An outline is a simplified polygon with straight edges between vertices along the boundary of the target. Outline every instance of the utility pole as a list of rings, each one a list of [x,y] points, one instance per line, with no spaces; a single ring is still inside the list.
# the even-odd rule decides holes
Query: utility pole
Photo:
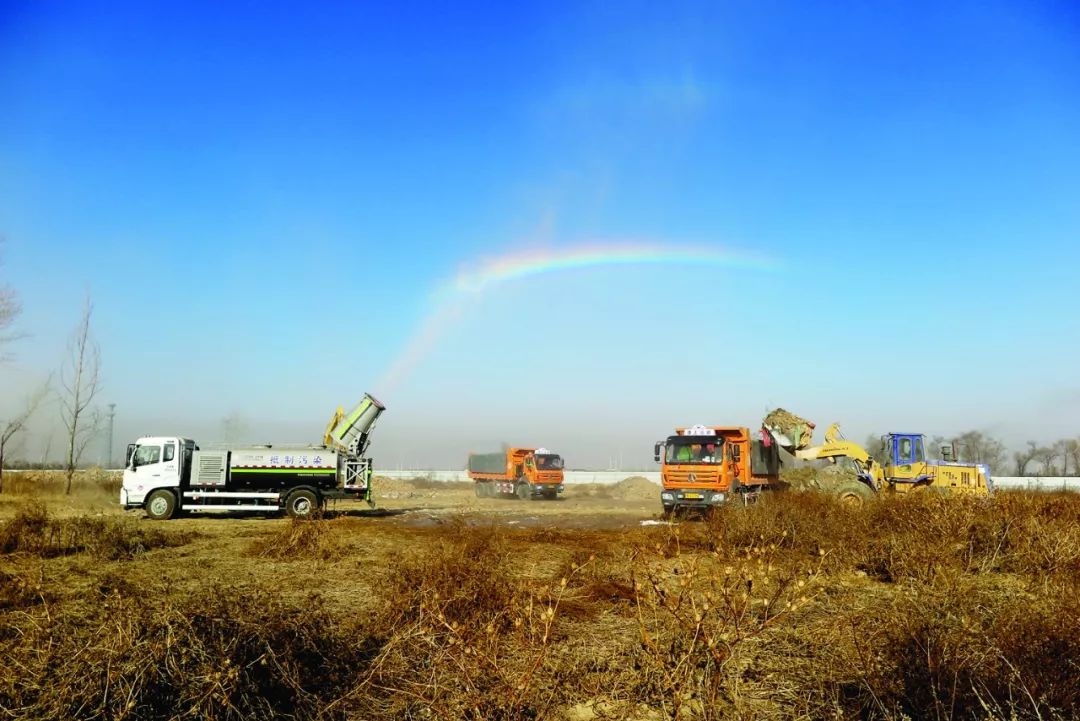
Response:
[[[107,468],[111,470],[113,467],[113,459],[114,437],[113,433],[114,429],[114,423],[116,403],[111,403],[107,405],[109,410],[108,419],[108,438],[107,461]]]

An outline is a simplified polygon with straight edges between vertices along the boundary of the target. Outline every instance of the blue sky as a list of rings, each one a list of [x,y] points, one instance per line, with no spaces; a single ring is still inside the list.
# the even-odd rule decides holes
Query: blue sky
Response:
[[[979,427],[1013,441],[1078,433],[1076,273],[1080,250],[1080,13],[1071,2],[791,3],[339,4],[299,8],[287,3],[0,3],[0,278],[19,292],[25,308],[15,362],[0,369],[0,389],[8,403],[60,362],[84,293],[94,296],[107,399],[118,404],[118,436],[175,432],[214,440],[225,415],[240,414],[253,440],[311,440],[333,408],[371,390],[429,313],[434,290],[464,265],[531,247],[565,248],[601,240],[720,246],[767,256],[774,271],[660,266],[587,268],[528,278],[487,290],[391,395],[374,451],[386,465],[445,465],[502,441],[557,446],[577,465],[647,462],[653,441],[678,423],[756,423],[767,406],[782,405],[823,423],[839,420],[852,436],[893,429],[948,433]]]

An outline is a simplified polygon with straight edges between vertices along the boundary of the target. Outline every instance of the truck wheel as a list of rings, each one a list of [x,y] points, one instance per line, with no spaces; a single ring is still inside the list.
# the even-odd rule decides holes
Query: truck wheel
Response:
[[[315,492],[305,489],[300,489],[289,494],[286,499],[286,510],[289,516],[296,518],[310,518],[316,515],[320,509],[321,505],[318,497]]]
[[[146,513],[149,518],[155,520],[168,520],[174,515],[177,503],[176,498],[173,492],[166,490],[155,490],[149,496],[146,501],[145,506]]]
[[[474,490],[476,498],[482,498],[486,496],[484,485],[482,482],[476,482]]]
[[[855,508],[860,508],[874,498],[875,494],[870,488],[863,483],[858,481],[847,481],[836,488],[835,495],[842,504]]]
[[[532,494],[530,484],[527,482],[520,482],[515,489],[516,497],[520,500],[529,500]]]

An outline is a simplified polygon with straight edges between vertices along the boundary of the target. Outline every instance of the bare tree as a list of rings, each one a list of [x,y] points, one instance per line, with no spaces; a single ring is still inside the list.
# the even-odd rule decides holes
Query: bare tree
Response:
[[[3,349],[12,341],[18,338],[20,334],[13,332],[12,328],[21,311],[21,305],[14,289],[6,285],[0,285],[0,360],[7,360],[8,358]]]
[[[1032,460],[1034,460],[1038,452],[1038,448],[1035,441],[1027,441],[1028,448],[1014,453],[1014,458],[1016,465],[1016,475],[1022,477],[1027,475],[1027,469]]]
[[[888,465],[890,461],[889,457],[890,453],[880,434],[874,434],[872,433],[867,436],[864,447],[867,452],[875,462],[881,465]]]
[[[50,381],[47,380],[27,398],[22,409],[15,415],[0,426],[0,494],[3,489],[3,475],[5,452],[13,439],[24,431],[28,421],[48,395],[50,390]]]
[[[1065,456],[1064,442],[1058,441],[1054,443],[1037,449],[1036,450],[1035,460],[1041,465],[1041,471],[1040,475],[1053,477],[1059,475],[1060,470],[1057,464],[1058,459]]]
[[[980,431],[969,431],[959,435],[954,439],[961,461],[987,464],[993,474],[1001,474],[1005,471],[1007,459],[1006,447],[1000,441],[987,435]]]
[[[88,295],[84,302],[81,321],[71,336],[68,346],[68,357],[61,371],[61,417],[67,433],[66,482],[65,493],[70,494],[74,472],[86,448],[100,431],[102,415],[91,407],[100,389],[100,350],[91,333],[93,305]]]
[[[1072,475],[1080,475],[1080,439],[1069,439],[1064,442],[1065,446],[1066,462],[1071,461]],[[1062,475],[1068,475],[1067,471]]]

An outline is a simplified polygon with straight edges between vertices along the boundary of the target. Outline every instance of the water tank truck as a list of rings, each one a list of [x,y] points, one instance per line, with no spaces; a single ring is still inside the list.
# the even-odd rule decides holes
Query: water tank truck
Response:
[[[327,500],[349,498],[371,501],[372,459],[365,457],[374,425],[386,407],[366,393],[360,403],[347,415],[339,407],[327,426],[322,444],[302,446],[274,445],[256,445],[216,450],[201,450],[194,440],[175,436],[144,436],[128,446],[119,503],[126,508],[144,508],[148,518],[166,520],[181,512],[239,511],[285,512],[294,517],[309,517],[321,511]]]

